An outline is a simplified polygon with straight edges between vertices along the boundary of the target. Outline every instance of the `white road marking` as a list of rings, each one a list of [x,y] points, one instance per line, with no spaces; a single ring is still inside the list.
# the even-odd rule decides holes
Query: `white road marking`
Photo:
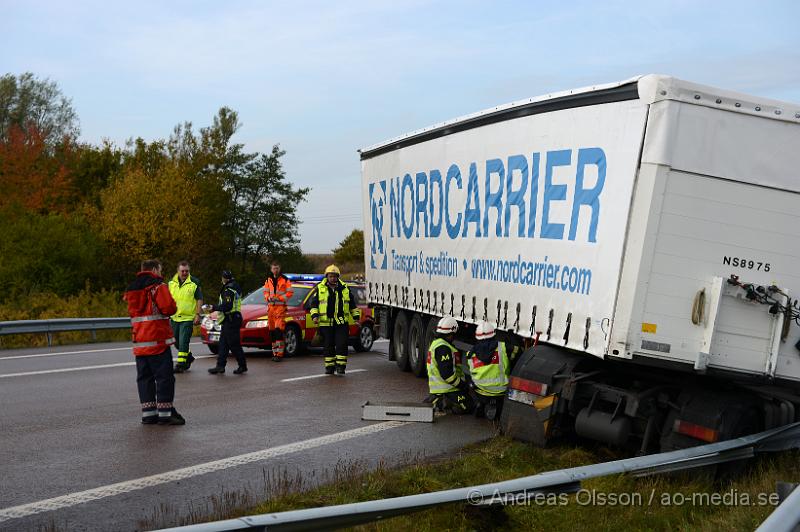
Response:
[[[4,360],[23,359],[30,358],[47,357],[65,355],[84,354],[113,351],[117,351],[132,350],[132,346],[120,348],[95,349],[91,350],[48,353],[22,355],[17,355],[4,357],[0,356],[0,361]],[[203,345],[202,342],[197,342],[189,344],[193,346]]]
[[[318,378],[329,377],[332,375],[324,374],[316,374],[312,375],[291,378],[283,379],[279,382],[290,382],[309,379]],[[362,372],[366,372],[366,369],[354,369],[352,370],[347,370],[347,374],[357,373]]]
[[[134,366],[137,362],[126,362],[120,363],[69,368],[64,368],[26,372],[6,374],[0,374],[0,378],[5,378],[27,376],[49,374],[100,369],[117,367]],[[214,355],[206,355],[204,356],[198,356],[194,359],[215,358],[217,357]]]
[[[193,477],[251,463],[270,459],[364,436],[402,426],[404,423],[396,421],[388,421],[328,435],[270,448],[192,466],[146,477],[109,485],[22,505],[0,509],[0,522],[69,507],[117,495]]]

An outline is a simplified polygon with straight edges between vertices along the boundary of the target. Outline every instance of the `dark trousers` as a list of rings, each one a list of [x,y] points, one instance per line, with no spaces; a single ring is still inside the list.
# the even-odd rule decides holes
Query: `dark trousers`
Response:
[[[474,408],[474,401],[466,387],[461,387],[459,390],[442,394],[434,394],[432,400],[435,409],[441,411],[446,411],[456,415],[464,414],[468,414],[472,412]]]
[[[237,314],[233,316],[226,316],[225,320],[222,322],[217,363],[217,367],[225,367],[229,352],[233,353],[240,367],[246,367],[246,359],[241,344],[240,331],[242,320],[241,314]]]
[[[342,325],[333,325],[320,327],[320,332],[323,337],[325,352],[324,363],[326,367],[340,366],[345,367],[347,363],[348,347],[348,337],[349,327],[346,323]]]
[[[479,393],[474,389],[470,391],[475,407],[474,413],[476,417],[485,417],[490,420],[499,420],[503,405],[505,396],[489,396]]]
[[[144,417],[158,414],[169,415],[173,407],[175,384],[175,378],[173,372],[171,348],[167,347],[161,354],[155,355],[136,356],[137,376],[137,383],[140,400]]]

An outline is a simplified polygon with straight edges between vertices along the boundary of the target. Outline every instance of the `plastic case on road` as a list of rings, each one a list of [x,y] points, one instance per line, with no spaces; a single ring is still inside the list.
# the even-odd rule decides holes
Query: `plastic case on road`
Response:
[[[368,401],[362,405],[362,420],[386,421],[389,420],[398,421],[421,422],[433,422],[434,418],[432,405],[424,403],[386,402],[382,403],[373,403]]]

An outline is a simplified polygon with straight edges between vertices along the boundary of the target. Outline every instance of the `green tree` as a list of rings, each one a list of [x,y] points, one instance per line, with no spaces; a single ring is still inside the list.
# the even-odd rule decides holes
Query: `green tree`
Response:
[[[63,296],[76,293],[85,287],[87,280],[96,278],[100,273],[99,269],[104,253],[104,246],[100,238],[87,227],[86,221],[80,217],[54,214],[39,214],[16,207],[10,207],[0,211],[5,226],[0,233],[0,256],[5,257],[0,263],[0,301],[25,297],[32,293],[48,291]]]
[[[363,230],[354,229],[344,240],[340,242],[339,246],[333,250],[335,260],[339,263],[357,263],[363,270],[364,258],[364,235]]]
[[[50,147],[62,142],[65,138],[76,139],[79,133],[79,121],[70,99],[64,96],[56,83],[47,79],[36,78],[32,73],[26,72],[17,77],[12,74],[7,74],[0,77],[0,140],[6,140],[14,126],[25,132],[34,128]]]
[[[296,188],[287,179],[280,159],[286,153],[276,144],[270,154],[255,154],[243,165],[234,165],[226,176],[225,188],[231,193],[233,208],[228,220],[233,238],[233,252],[241,261],[242,269],[246,268],[248,260],[266,256],[290,255],[299,253],[297,206],[309,194],[310,188]]]
[[[101,192],[121,170],[122,164],[123,151],[106,140],[101,146],[94,146],[86,143],[75,146],[73,156],[67,163],[72,185],[76,193],[83,203],[95,206],[99,205],[99,197]]]

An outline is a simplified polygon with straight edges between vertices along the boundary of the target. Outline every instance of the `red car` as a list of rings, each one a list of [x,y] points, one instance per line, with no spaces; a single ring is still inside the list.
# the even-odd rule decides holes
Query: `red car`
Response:
[[[317,329],[304,305],[314,292],[318,276],[304,276],[294,275],[289,277],[292,281],[293,295],[288,302],[287,307],[285,337],[285,355],[290,356],[299,354],[312,344]],[[243,319],[240,334],[242,346],[269,350],[271,346],[267,324],[267,306],[263,292],[263,287],[259,287],[242,300],[242,315]],[[374,341],[374,323],[372,311],[366,304],[366,291],[363,284],[347,283],[359,303],[353,314],[357,323],[350,327],[350,343],[356,351],[370,351]],[[207,344],[211,352],[216,354],[218,350],[220,327],[210,316],[206,316],[201,325],[201,335],[203,343]]]

